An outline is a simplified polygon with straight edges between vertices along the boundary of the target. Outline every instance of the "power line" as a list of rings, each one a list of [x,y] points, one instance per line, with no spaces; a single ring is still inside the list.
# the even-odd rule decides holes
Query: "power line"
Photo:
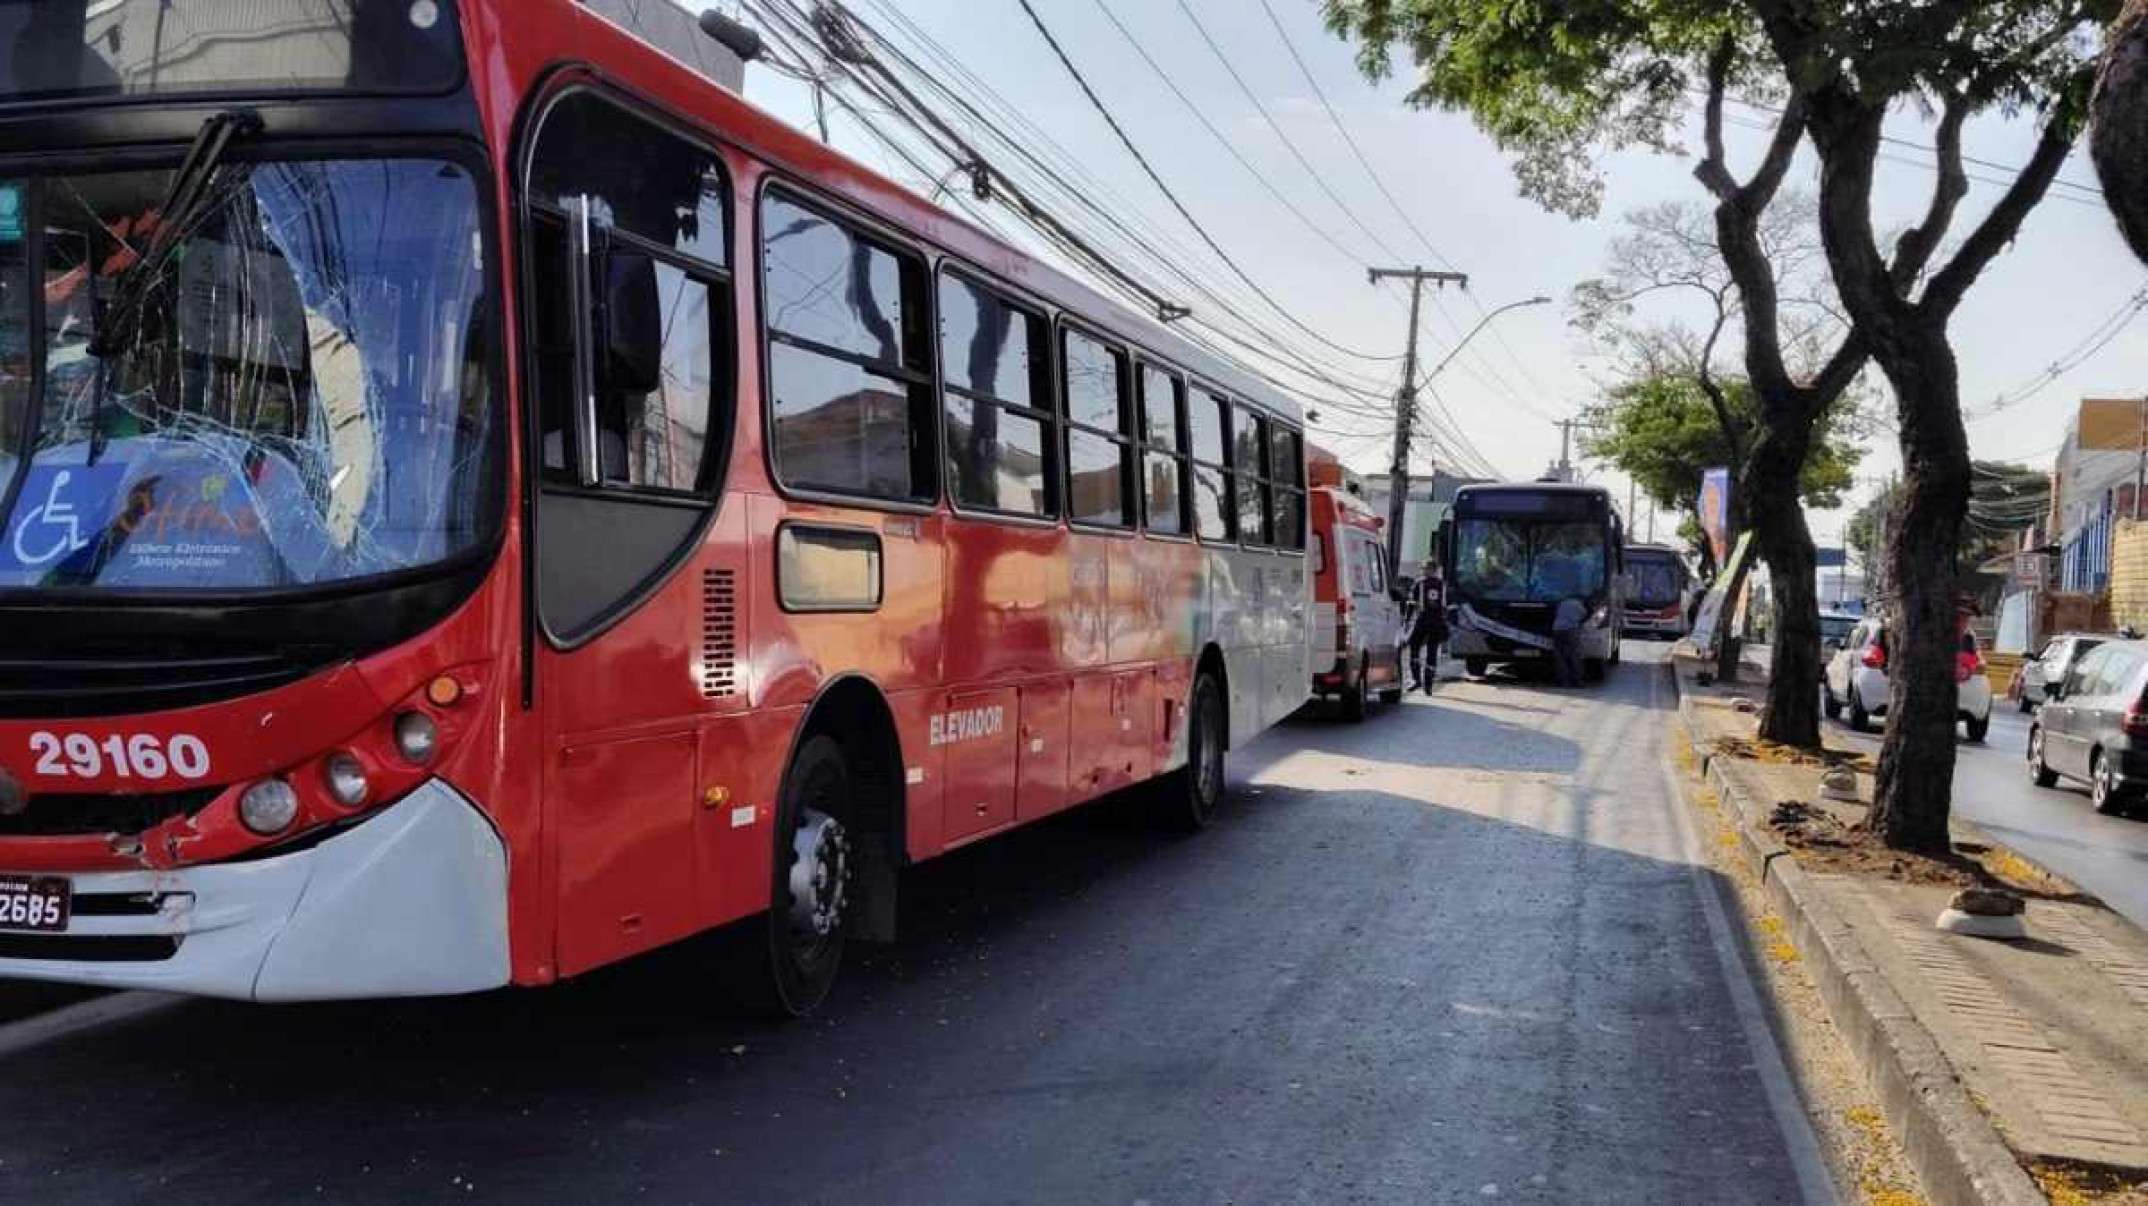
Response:
[[[1349,356],[1365,359],[1378,358],[1332,340],[1300,320],[1263,288],[1228,254],[1171,189],[1077,67],[1029,0],[1018,0],[1023,10],[1068,73],[1120,142],[1183,219],[1227,268],[1290,324],[1324,345]]]
[[[1335,191],[1324,173],[1315,168],[1284,129],[1269,112],[1265,104],[1245,80],[1186,0],[1176,0],[1177,6],[1250,103],[1274,131],[1309,178],[1313,180],[1343,215],[1391,261],[1401,261],[1408,258],[1398,254],[1375,232],[1371,229]],[[1026,9],[1030,0],[1021,0]]]
[[[1323,90],[1286,30],[1269,0],[1260,0],[1269,21],[1337,131],[1367,175],[1395,213],[1429,255],[1443,266],[1452,270],[1454,264],[1438,250],[1411,218],[1363,150]]]
[[[1362,261],[1362,257],[1336,240],[1331,233],[1304,213],[1228,138],[1187,94],[1149,52],[1146,47],[1123,23],[1104,0],[1092,0],[1098,9],[1138,56],[1192,114],[1199,123],[1266,192],[1318,238],[1347,259]],[[1366,359],[1400,360],[1399,356],[1373,357],[1367,355]]]

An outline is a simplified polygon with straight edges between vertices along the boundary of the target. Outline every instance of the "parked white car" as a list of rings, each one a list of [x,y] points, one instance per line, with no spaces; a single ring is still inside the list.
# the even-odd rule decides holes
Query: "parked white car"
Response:
[[[2017,703],[2020,711],[2028,712],[2048,701],[2051,685],[2063,682],[2073,665],[2090,650],[2103,643],[2118,638],[2109,634],[2066,633],[2052,637],[2034,658],[2025,662],[2018,673]]]
[[[1882,621],[1869,618],[1859,622],[1827,664],[1822,683],[1823,709],[1829,718],[1841,720],[1847,712],[1847,722],[1854,731],[1870,731],[1873,718],[1887,714],[1890,699],[1887,634]],[[1975,634],[1964,630],[1956,665],[1957,715],[1970,741],[1983,742],[1988,730],[1992,707],[1992,692]]]

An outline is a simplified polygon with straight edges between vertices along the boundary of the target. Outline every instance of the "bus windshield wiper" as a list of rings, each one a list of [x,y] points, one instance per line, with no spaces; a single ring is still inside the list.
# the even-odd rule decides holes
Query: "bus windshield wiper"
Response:
[[[91,419],[90,463],[97,461],[105,442],[102,418],[115,359],[135,344],[142,321],[142,306],[151,282],[157,280],[210,197],[210,187],[227,149],[236,138],[258,135],[263,124],[257,112],[235,109],[217,112],[204,120],[157,210],[157,223],[147,247],[117,275],[108,305],[86,350],[99,360]]]
[[[133,343],[140,321],[141,300],[148,284],[162,270],[209,195],[209,186],[229,145],[236,137],[256,135],[263,125],[258,115],[249,110],[228,110],[211,115],[203,123],[156,212],[159,217],[148,247],[117,276],[107,314],[87,349],[100,358],[112,357]]]

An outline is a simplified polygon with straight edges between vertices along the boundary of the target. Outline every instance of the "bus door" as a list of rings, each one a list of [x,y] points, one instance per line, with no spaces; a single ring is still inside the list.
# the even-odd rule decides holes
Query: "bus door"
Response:
[[[744,550],[743,507],[717,517],[722,462],[732,424],[731,294],[724,181],[714,154],[590,91],[571,91],[549,105],[537,124],[527,191],[524,310],[533,394],[535,698],[547,738],[543,788],[547,842],[555,863],[559,970],[567,974],[684,936],[705,925],[710,906],[697,881],[695,833],[703,713],[744,706],[734,664],[739,604],[749,586],[742,554],[701,554],[701,549]]]

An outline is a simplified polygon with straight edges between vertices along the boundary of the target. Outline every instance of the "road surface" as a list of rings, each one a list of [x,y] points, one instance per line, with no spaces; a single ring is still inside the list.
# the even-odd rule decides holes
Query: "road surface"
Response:
[[[1958,813],[2017,851],[2074,882],[2138,925],[2148,927],[2148,808],[2123,817],[2099,816],[2089,803],[2085,786],[2065,781],[2053,789],[2036,788],[2030,780],[2025,758],[2029,720],[2004,699],[1995,702],[1993,722],[1982,746],[1963,742],[1957,747],[1954,805]],[[1835,727],[1852,744],[1877,756],[1880,737],[1855,735],[1845,725]]]
[[[781,1027],[728,1018],[681,963],[659,960],[557,989],[458,1000],[274,1008],[196,1002],[0,1056],[0,1179],[12,1200],[185,1203],[408,1200],[622,1202],[1786,1202],[1827,1200],[1827,1189],[1740,950],[1724,937],[1714,879],[1697,869],[1660,761],[1669,693],[1656,666],[1628,664],[1604,687],[1565,693],[1514,683],[1456,683],[1357,725],[1297,720],[1233,755],[1239,793],[1213,830],[1190,840],[1162,839],[1111,807],[1082,812],[923,867],[906,882],[904,941],[854,960],[822,1017]]]

